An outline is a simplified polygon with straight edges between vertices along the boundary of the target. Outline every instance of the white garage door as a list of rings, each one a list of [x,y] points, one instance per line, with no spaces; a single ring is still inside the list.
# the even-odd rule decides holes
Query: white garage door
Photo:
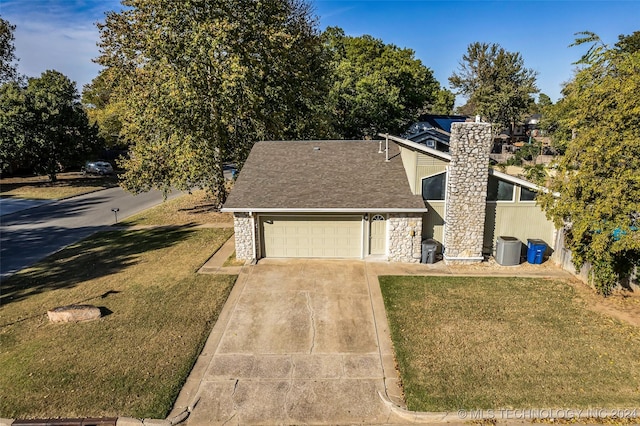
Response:
[[[324,258],[360,258],[362,247],[362,229],[361,216],[323,217],[314,217],[260,216],[260,227],[262,231],[262,252],[264,257],[301,257]]]

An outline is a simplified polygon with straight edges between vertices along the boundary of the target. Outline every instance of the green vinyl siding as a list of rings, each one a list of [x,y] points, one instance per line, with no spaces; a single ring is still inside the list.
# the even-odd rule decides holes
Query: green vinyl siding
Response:
[[[416,188],[416,172],[417,152],[403,147],[401,147],[401,156],[412,194],[419,194],[420,188]]]
[[[533,202],[517,202],[491,203],[487,203],[485,223],[484,251],[487,255],[494,252],[496,239],[500,236],[508,236],[518,238],[526,247],[527,239],[540,239],[544,241],[552,247],[554,243],[554,234],[555,228],[553,223],[547,219],[542,209]],[[516,200],[519,200],[519,187],[517,187]]]
[[[442,244],[443,240],[443,234],[444,220],[445,202],[427,202],[426,205],[429,211],[423,215],[422,237],[424,238],[434,239]]]
[[[414,193],[417,195],[421,195],[422,183],[423,178],[444,172],[449,162],[429,155],[418,153],[417,158],[417,165],[414,185],[415,189]]]
[[[422,153],[418,153],[417,160],[417,166],[444,166],[448,165],[448,161],[438,158],[434,156]]]

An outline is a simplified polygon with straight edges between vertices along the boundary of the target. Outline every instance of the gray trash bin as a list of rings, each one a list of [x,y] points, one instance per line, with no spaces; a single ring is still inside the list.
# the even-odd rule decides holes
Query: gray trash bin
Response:
[[[422,241],[422,252],[421,263],[426,264],[431,264],[435,263],[435,257],[438,246],[438,242],[434,240],[430,239],[426,239]]]
[[[495,259],[498,264],[505,266],[512,266],[520,264],[520,260],[522,245],[520,241],[515,237],[503,236],[499,236],[496,242],[496,254]]]

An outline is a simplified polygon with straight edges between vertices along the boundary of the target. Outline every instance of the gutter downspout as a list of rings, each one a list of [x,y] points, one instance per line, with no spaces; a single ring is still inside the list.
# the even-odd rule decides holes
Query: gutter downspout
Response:
[[[257,229],[256,220],[256,215],[252,212],[248,213],[251,215],[252,221],[252,248],[254,255],[254,261],[258,262],[257,261],[257,257],[256,238],[256,227]]]

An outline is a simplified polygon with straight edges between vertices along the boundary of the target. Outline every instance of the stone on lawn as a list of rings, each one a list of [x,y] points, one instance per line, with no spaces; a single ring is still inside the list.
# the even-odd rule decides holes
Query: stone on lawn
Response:
[[[50,321],[55,323],[66,322],[88,321],[97,319],[101,317],[101,312],[99,308],[91,305],[70,305],[66,306],[58,307],[47,312]]]

